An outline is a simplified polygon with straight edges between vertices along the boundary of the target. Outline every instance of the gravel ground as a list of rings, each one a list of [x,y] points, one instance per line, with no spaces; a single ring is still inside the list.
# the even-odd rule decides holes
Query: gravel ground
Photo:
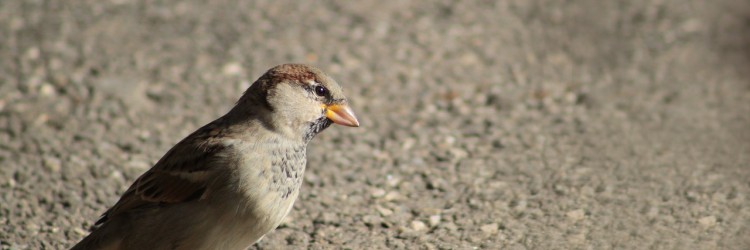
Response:
[[[246,87],[268,68],[281,63],[300,62],[316,65],[337,79],[345,89],[363,126],[357,129],[330,128],[311,142],[303,190],[287,221],[253,248],[370,249],[750,249],[750,1],[645,0],[597,1],[373,1],[347,2],[245,1],[74,1],[0,0],[0,225],[1,249],[60,249],[72,246],[131,183],[181,138],[227,111]]]

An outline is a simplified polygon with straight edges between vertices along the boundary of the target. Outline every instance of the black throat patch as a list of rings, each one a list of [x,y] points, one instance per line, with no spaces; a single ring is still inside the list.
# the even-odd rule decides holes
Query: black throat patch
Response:
[[[325,117],[321,117],[312,122],[304,133],[303,138],[305,142],[309,142],[316,135],[322,131],[330,126],[333,122],[329,119]]]

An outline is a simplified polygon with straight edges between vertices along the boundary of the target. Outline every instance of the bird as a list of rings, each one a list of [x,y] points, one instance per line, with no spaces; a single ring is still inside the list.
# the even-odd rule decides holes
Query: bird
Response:
[[[283,64],[269,69],[245,91],[233,107],[224,115],[198,129],[180,141],[127,189],[116,203],[104,213],[92,228],[90,233],[71,249],[247,249],[279,225],[291,209],[298,195],[306,166],[306,148],[313,137],[333,124],[359,128],[359,122],[337,82],[317,68],[302,64]]]

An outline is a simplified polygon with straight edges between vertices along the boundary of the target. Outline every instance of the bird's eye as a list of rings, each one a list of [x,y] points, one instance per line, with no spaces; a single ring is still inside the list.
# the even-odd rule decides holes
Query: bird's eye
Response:
[[[316,95],[320,96],[324,96],[328,95],[328,89],[322,86],[317,86],[316,85],[315,90]]]

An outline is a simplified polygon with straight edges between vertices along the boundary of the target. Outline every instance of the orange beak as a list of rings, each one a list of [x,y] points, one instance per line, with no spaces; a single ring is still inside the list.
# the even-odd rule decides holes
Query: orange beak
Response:
[[[326,117],[335,123],[340,125],[352,127],[359,127],[359,123],[356,117],[351,109],[348,105],[342,104],[336,104],[330,105],[325,106],[326,113]]]

